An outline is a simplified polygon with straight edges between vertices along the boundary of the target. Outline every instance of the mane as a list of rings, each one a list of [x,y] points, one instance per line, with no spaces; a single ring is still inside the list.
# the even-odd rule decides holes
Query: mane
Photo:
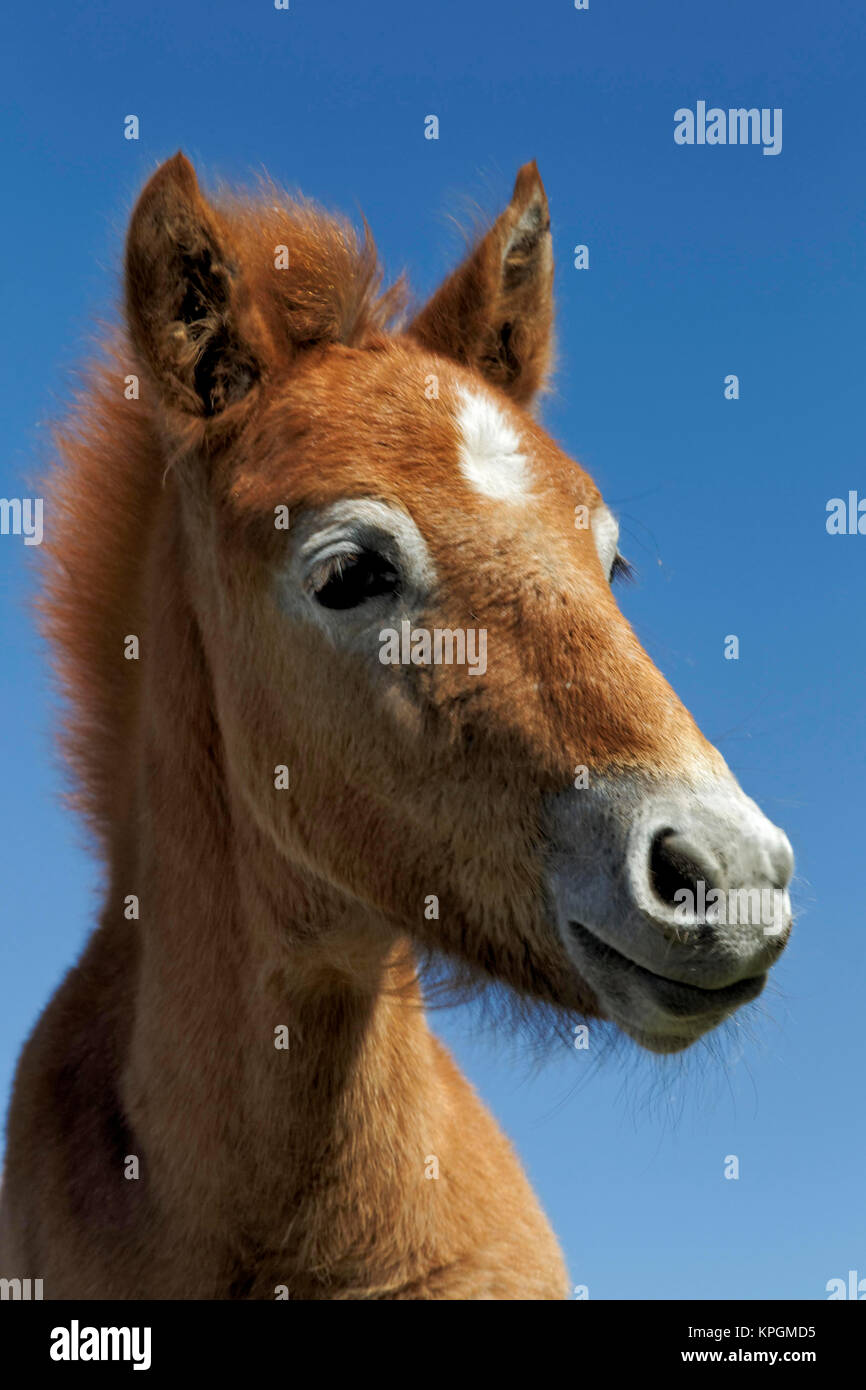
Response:
[[[144,389],[137,401],[124,398],[124,379],[132,374],[147,379],[122,322],[107,330],[64,419],[53,428],[54,459],[41,488],[48,523],[40,557],[44,570],[37,604],[41,628],[52,650],[52,664],[65,705],[60,743],[71,784],[71,799],[106,857],[123,810],[125,778],[138,706],[137,664],[123,659],[124,636],[145,630],[141,577],[166,470],[154,411]],[[239,257],[254,297],[277,330],[292,317],[296,342],[328,339],[356,346],[394,327],[407,298],[402,278],[384,292],[376,249],[366,223],[362,240],[347,220],[327,213],[310,200],[288,195],[263,178],[255,191],[222,188],[212,203]],[[289,268],[276,269],[275,254],[278,246],[289,248]]]

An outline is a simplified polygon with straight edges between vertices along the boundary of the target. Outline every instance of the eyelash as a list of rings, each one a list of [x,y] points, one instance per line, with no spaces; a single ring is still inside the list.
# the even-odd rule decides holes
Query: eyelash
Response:
[[[398,594],[400,589],[400,575],[395,565],[377,551],[360,548],[355,550],[338,553],[329,557],[314,568],[311,577],[311,592],[316,601],[326,608],[344,610],[358,607],[368,599],[385,594]]]
[[[617,552],[614,558],[610,573],[610,583],[612,584],[619,579],[628,582],[634,580],[635,576],[635,571],[633,565],[623,556]]]

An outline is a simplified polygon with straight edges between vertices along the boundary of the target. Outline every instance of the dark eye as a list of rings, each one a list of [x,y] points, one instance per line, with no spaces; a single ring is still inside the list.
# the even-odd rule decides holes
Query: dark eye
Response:
[[[316,601],[324,607],[333,610],[343,610],[353,608],[376,596],[396,593],[399,589],[399,574],[392,562],[377,552],[363,550],[333,556],[319,566],[313,578],[313,590]]]

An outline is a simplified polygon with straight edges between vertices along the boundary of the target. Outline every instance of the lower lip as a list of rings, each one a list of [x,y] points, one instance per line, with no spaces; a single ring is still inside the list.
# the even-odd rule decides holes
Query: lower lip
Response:
[[[658,975],[639,965],[600,940],[581,924],[570,922],[569,928],[582,947],[593,960],[630,974],[643,983],[669,1016],[684,1019],[717,1014],[723,1015],[757,997],[765,985],[767,976],[764,972],[722,987],[713,989],[699,987]]]

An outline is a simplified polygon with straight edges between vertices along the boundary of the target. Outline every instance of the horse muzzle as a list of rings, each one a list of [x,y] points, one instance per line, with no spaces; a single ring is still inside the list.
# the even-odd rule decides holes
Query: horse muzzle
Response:
[[[762,992],[769,969],[783,950],[791,931],[790,883],[794,858],[787,838],[742,791],[731,774],[692,781],[651,779],[635,774],[620,774],[556,797],[549,806],[550,888],[559,935],[578,973],[596,997],[601,1013],[644,1047],[655,1052],[678,1052]]]

